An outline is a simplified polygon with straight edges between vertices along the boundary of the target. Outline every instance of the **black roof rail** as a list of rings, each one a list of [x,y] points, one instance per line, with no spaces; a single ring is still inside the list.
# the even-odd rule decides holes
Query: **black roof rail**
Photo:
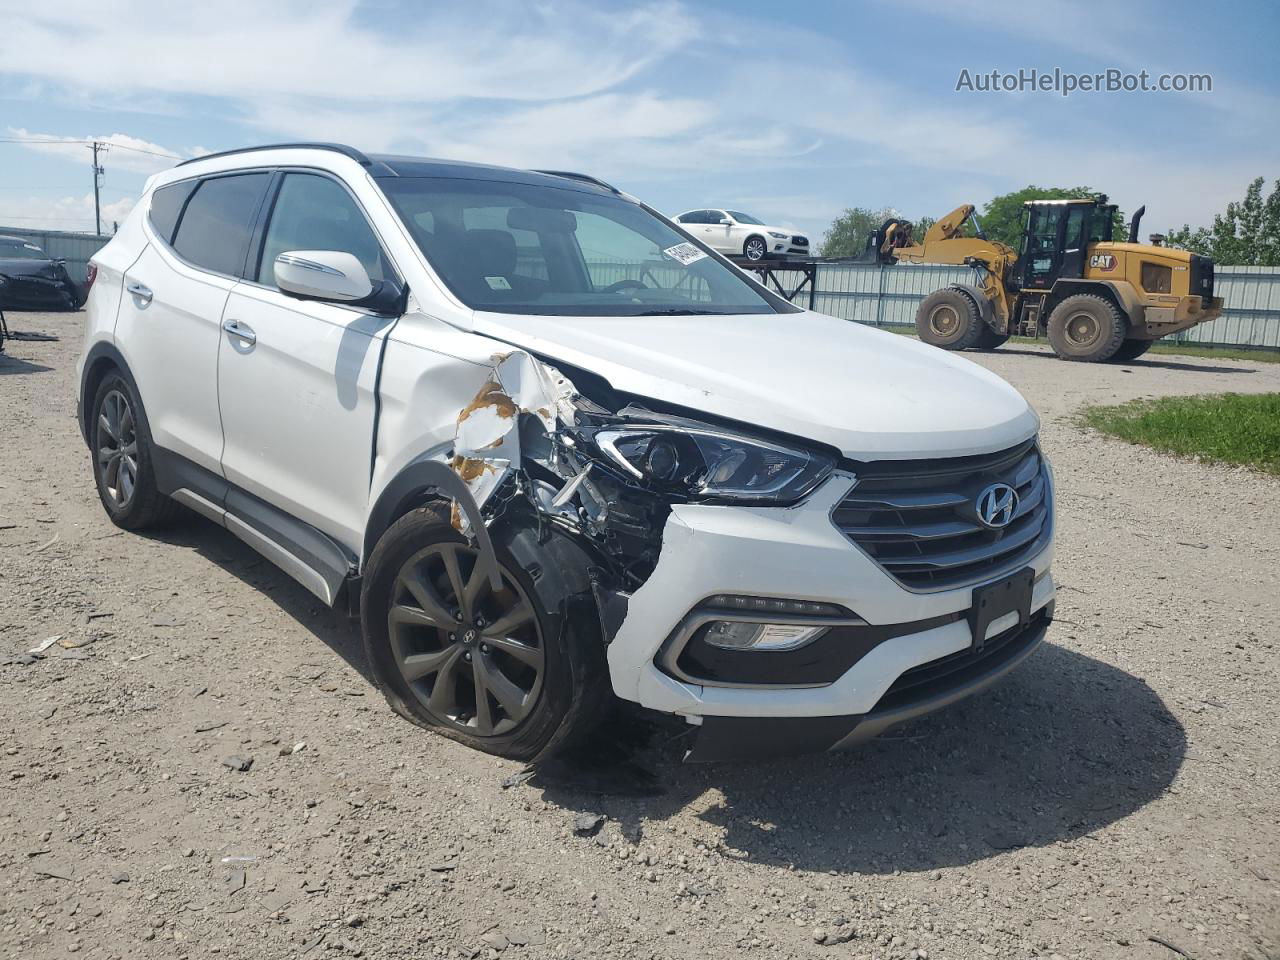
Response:
[[[200,161],[258,151],[280,149],[309,149],[326,150],[339,153],[367,167],[372,165],[372,161],[362,152],[352,147],[342,144],[322,142],[299,142],[289,143],[267,144],[240,148],[208,154],[183,161],[175,166],[181,166]]]
[[[579,181],[602,187],[616,194],[621,195],[621,191],[612,185],[596,177],[586,174],[566,171],[537,169],[532,172]]]

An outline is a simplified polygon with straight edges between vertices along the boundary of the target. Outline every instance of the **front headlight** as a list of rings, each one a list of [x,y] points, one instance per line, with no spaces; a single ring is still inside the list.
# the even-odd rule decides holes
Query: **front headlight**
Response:
[[[704,428],[690,425],[640,424],[600,429],[593,436],[600,451],[631,476],[668,492],[696,500],[756,501],[783,504],[798,501],[827,477],[835,465],[831,458],[815,452],[793,448],[708,427]]]
[[[772,231],[768,231],[770,236],[776,239],[787,239],[790,235],[786,233]]]

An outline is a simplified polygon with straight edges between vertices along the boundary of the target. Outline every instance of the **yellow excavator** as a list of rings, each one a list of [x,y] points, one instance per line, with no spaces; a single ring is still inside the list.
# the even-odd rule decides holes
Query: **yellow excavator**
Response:
[[[1134,213],[1127,242],[1111,242],[1116,207],[1103,196],[1091,199],[1027,201],[1021,251],[986,237],[972,205],[963,205],[931,225],[920,242],[913,241],[911,223],[891,218],[872,234],[860,262],[952,264],[977,268],[979,281],[977,285],[955,284],[926,296],[915,314],[920,339],[945,349],[994,349],[1014,335],[1045,336],[1061,359],[1090,362],[1133,360],[1145,353],[1156,339],[1219,317],[1223,299],[1214,296],[1214,265],[1211,258],[1136,240],[1144,207]]]

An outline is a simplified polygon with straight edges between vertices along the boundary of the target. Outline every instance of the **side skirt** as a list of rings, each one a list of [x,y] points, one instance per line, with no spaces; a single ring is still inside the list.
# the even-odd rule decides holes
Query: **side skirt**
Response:
[[[345,584],[355,571],[355,558],[324,533],[231,483],[224,478],[172,452],[156,448],[153,457],[158,487],[175,500],[223,527],[290,576],[329,606],[335,605]]]

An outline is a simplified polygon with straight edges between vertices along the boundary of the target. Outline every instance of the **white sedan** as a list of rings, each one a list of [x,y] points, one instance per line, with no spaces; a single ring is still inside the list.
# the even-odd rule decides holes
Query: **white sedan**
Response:
[[[702,209],[685,212],[674,218],[685,230],[719,252],[727,255],[742,257],[755,263],[771,256],[797,255],[806,256],[810,254],[808,238],[788,228],[766,224],[758,219],[742,212],[724,209]]]

